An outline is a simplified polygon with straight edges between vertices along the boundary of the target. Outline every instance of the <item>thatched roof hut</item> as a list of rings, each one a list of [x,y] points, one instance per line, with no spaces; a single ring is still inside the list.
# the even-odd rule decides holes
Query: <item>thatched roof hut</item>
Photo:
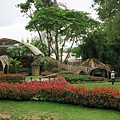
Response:
[[[99,70],[100,70],[102,74],[103,74],[105,75],[106,73],[106,77],[109,77],[109,74],[111,70],[109,66],[101,62],[94,58],[90,59],[88,59],[82,63],[81,62],[80,68],[81,68],[80,72],[83,72],[90,75],[93,75],[95,73],[92,71]]]

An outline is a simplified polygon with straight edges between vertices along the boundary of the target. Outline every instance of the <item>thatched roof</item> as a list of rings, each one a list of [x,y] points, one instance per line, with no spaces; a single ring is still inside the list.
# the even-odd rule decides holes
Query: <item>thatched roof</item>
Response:
[[[88,59],[82,63],[81,63],[80,67],[81,65],[81,71],[83,71],[88,74],[90,74],[90,72],[96,69],[104,69],[108,72],[110,72],[111,71],[109,66],[101,62],[94,58],[90,59]]]
[[[6,55],[2,55],[1,57],[0,55],[0,60],[2,64],[3,70],[3,74],[4,72],[5,66],[7,65],[8,70],[7,71],[8,73],[9,69],[9,57]]]
[[[19,41],[7,38],[0,38],[0,53],[1,55],[2,51],[9,47],[9,45],[13,45],[19,43],[20,43],[28,48],[35,56],[42,55],[42,53],[38,48],[33,45],[29,43],[25,43],[23,39],[22,43],[21,41]]]

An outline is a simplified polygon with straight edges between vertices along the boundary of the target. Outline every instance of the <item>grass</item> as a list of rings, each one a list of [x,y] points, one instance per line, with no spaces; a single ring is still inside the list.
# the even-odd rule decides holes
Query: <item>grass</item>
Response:
[[[79,84],[75,84],[73,85],[78,86],[83,85],[89,88],[93,88],[94,86],[103,87],[103,86],[108,87],[114,87],[120,89],[120,82],[115,82],[113,86],[111,82],[105,82],[101,83],[95,82],[97,83],[87,82],[82,82]]]
[[[100,109],[88,108],[77,106],[66,104],[53,103],[49,102],[33,101],[13,101],[1,100],[0,103],[0,113],[5,114],[15,115],[20,116],[22,115],[23,116],[35,117],[36,116],[42,116],[44,115],[52,117],[56,120],[120,120],[120,112],[116,111]]]
[[[31,80],[32,77],[33,80],[38,79],[41,77],[39,76],[27,76],[26,75],[25,80]]]
[[[120,112],[111,110],[99,109],[91,108],[87,108],[73,105],[67,104],[62,104],[49,102],[33,101],[16,101],[4,100],[0,100],[0,113],[3,114],[7,115],[6,114],[18,116],[22,116],[33,117],[38,116],[36,117],[43,116],[47,116],[52,117],[56,120],[120,120]],[[73,84],[76,86],[84,85],[89,88],[93,88],[95,86],[101,87],[102,86],[108,86],[112,87],[113,86],[120,89],[120,82],[115,82],[114,86],[113,84],[112,86],[111,82],[99,83],[93,83],[83,82],[80,84]],[[38,76],[34,76],[34,79],[38,78]],[[31,78],[29,77],[25,78],[28,80]]]
[[[82,82],[79,84],[75,84],[73,85],[78,86],[83,85],[89,88],[93,88],[95,86],[101,87],[104,86],[109,87],[107,86],[111,87],[115,87],[119,89],[120,89],[120,82],[115,82],[115,84],[113,86],[111,82],[101,82],[103,83],[95,82]],[[41,76],[28,76],[27,75],[26,80],[31,80],[31,77],[32,77],[33,80],[41,78],[39,77]]]

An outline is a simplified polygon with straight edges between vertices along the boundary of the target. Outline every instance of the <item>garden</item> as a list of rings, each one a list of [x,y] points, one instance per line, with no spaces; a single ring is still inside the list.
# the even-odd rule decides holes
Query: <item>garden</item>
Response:
[[[119,43],[120,37],[120,25],[119,27],[120,15],[120,4],[119,0],[92,0],[90,8],[93,8],[89,12],[79,9],[81,4],[74,2],[79,7],[72,10],[66,3],[65,0],[61,1],[55,0],[27,0],[21,3],[11,2],[11,9],[13,3],[15,8],[19,9],[23,17],[28,18],[28,22],[25,27],[25,29],[34,33],[30,33],[31,39],[25,35],[27,37],[26,42],[17,38],[17,40],[6,38],[1,38],[0,41],[0,109],[0,120],[120,120],[120,76],[119,76],[120,70],[120,47]],[[3,14],[2,19],[7,20],[7,25],[14,25],[13,27],[7,27],[2,24],[2,30],[4,31],[3,27],[7,28],[7,32],[3,33],[8,33],[8,28],[12,28],[13,29],[9,31],[18,30],[13,28],[16,24],[19,25],[17,21],[22,19],[12,19],[12,23],[10,17],[8,20]],[[115,71],[115,78],[119,77],[113,85],[111,84],[110,77],[113,70]],[[8,4],[0,2],[2,8]],[[91,16],[94,12],[95,9],[96,19]],[[43,81],[42,78],[47,76],[49,78]],[[54,78],[51,78],[51,74],[54,74]],[[2,12],[6,15],[9,13],[5,13],[6,11]],[[13,34],[14,37],[18,34]]]
[[[60,76],[56,78],[49,80],[45,81],[35,80],[24,80],[24,76],[23,76],[19,74],[1,74],[0,78],[0,101],[0,109],[1,113],[0,116],[0,120],[5,120],[3,119],[10,120],[43,120],[66,120],[64,119],[73,120],[79,119],[88,120],[93,120],[99,118],[99,119],[104,120],[105,118],[109,120],[116,118],[116,120],[119,119],[120,103],[120,92],[119,87],[120,83],[118,81],[113,87],[110,82],[98,83],[93,83],[95,82],[90,83],[82,82],[79,84],[70,84],[65,78]],[[104,116],[100,118],[99,115],[103,115]],[[94,115],[98,114],[96,117]]]

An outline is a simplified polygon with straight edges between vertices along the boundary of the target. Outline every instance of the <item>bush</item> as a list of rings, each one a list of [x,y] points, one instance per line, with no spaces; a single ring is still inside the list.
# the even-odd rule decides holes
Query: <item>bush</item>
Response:
[[[89,77],[90,81],[94,82],[98,81],[96,82],[103,82],[108,81],[108,79],[103,77],[97,77],[91,76]]]
[[[10,82],[8,83],[15,82],[13,83],[17,82],[21,83],[24,79],[24,75],[22,74],[0,74],[0,81],[3,82]]]
[[[60,76],[65,78],[68,82],[73,83],[77,83],[79,80],[80,82],[85,80],[89,78],[89,76],[88,75],[84,75],[74,74],[60,74]]]
[[[99,108],[112,109],[120,111],[120,93],[119,89],[112,87],[99,87],[101,88],[96,87],[89,89],[91,88],[86,88],[85,86],[77,87],[70,85],[68,83],[64,78],[60,77],[59,77],[54,80],[43,81],[34,81],[23,83],[14,83],[0,82],[0,99],[22,100],[36,100],[47,101],[63,103],[73,104],[81,106]]]
[[[0,99],[4,99],[17,100],[33,100],[31,99],[35,98],[36,94],[43,89],[46,88],[57,86],[60,85],[58,86],[62,86],[68,84],[64,78],[58,77],[60,78],[57,78],[54,80],[39,82],[41,81],[34,81],[19,83],[12,83],[4,82],[0,82]]]
[[[53,68],[52,71],[54,73],[60,72],[60,69],[58,68]]]
[[[35,118],[23,117],[16,116],[4,115],[0,114],[0,120],[53,120],[55,119],[45,116],[43,116]]]

